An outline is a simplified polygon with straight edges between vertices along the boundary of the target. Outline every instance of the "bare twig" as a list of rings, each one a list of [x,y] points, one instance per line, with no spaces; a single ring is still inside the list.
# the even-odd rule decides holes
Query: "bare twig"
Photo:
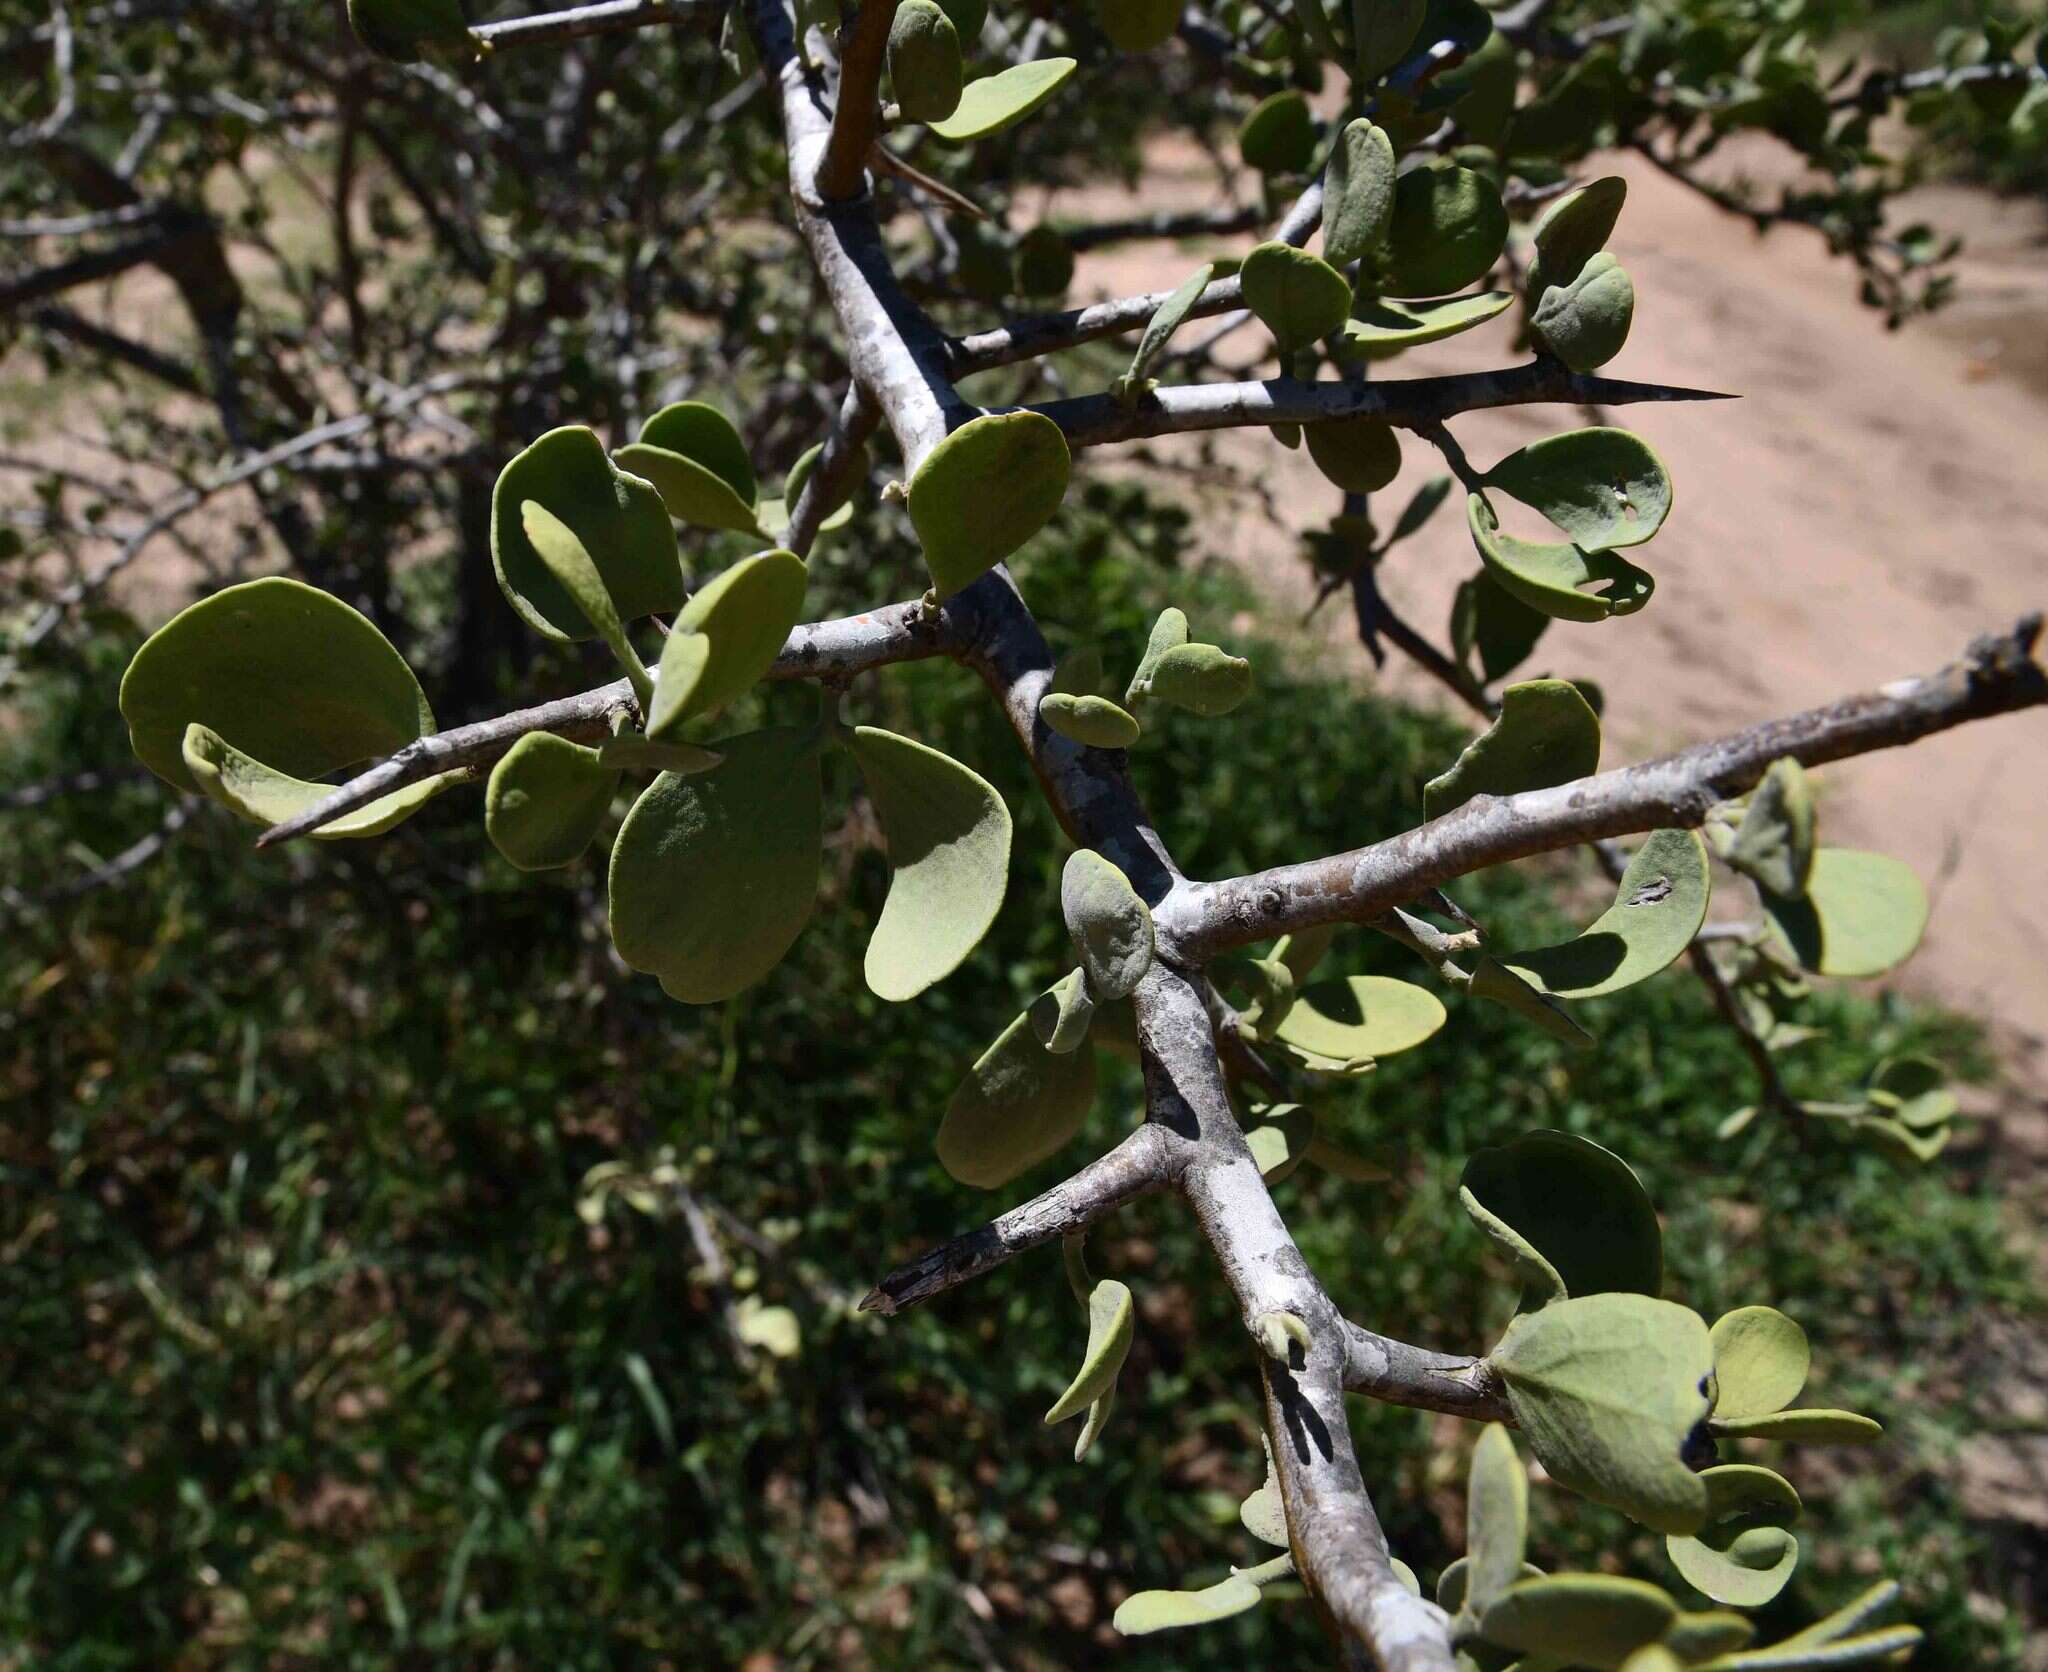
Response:
[[[725,10],[725,0],[601,0],[597,3],[502,20],[472,27],[470,36],[489,47],[549,44],[582,37],[717,19]]]
[[[1478,1420],[1513,1423],[1498,1374],[1485,1359],[1439,1353],[1381,1336],[1347,1320],[1344,1325],[1346,1354],[1344,1377],[1346,1388],[1394,1404]]]
[[[868,155],[880,132],[879,88],[889,36],[897,8],[897,0],[861,0],[858,12],[843,33],[840,76],[828,138],[817,165],[815,187],[818,197],[828,203],[855,197],[863,191]]]

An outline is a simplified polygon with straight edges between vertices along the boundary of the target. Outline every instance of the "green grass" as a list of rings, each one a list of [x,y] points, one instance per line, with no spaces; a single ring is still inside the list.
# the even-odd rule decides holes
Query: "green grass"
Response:
[[[1179,1640],[1117,1646],[1105,1624],[1122,1589],[1206,1579],[1253,1555],[1234,1508],[1259,1471],[1248,1344],[1207,1255],[1173,1202],[1141,1204],[1095,1240],[1094,1264],[1135,1287],[1142,1316],[1115,1420],[1087,1466],[1038,1418],[1069,1375],[1086,1329],[1050,1249],[895,1321],[846,1307],[887,1266],[1035,1189],[1124,1131],[1140,1107],[1134,1074],[1114,1068],[1082,1140],[993,1198],[952,1185],[930,1154],[937,1117],[964,1063],[1067,960],[1052,898],[1064,847],[978,686],[935,665],[863,680],[849,711],[942,744],[995,780],[1018,816],[1010,902],[970,965],[911,1006],[883,1006],[860,983],[859,957],[886,883],[878,856],[834,842],[818,920],[774,979],[721,1010],[685,1010],[609,960],[596,866],[522,879],[489,852],[473,797],[447,796],[389,839],[254,854],[245,831],[208,810],[135,882],[20,921],[0,937],[0,1468],[0,1663],[48,1668],[266,1666],[796,1666],[1230,1667],[1321,1663],[1310,1611],[1287,1603]],[[2020,1628],[1993,1552],[1958,1516],[1945,1453],[1970,1422],[1966,1348],[1986,1318],[2031,1305],[2026,1256],[1969,1156],[1922,1175],[1761,1124],[1730,1145],[1710,1135],[1748,1091],[1742,1059],[1686,976],[1586,1009],[1601,1046],[1573,1056],[1504,1015],[1451,999],[1452,1024],[1430,1044],[1316,1100],[1345,1141],[1395,1160],[1392,1185],[1360,1188],[1303,1170],[1280,1196],[1332,1294],[1372,1326],[1450,1350],[1482,1350],[1511,1306],[1511,1284],[1454,1205],[1457,1170],[1470,1149],[1537,1125],[1587,1132],[1635,1163],[1666,1213],[1670,1293],[1705,1312],[1766,1298],[1793,1310],[1815,1337],[1813,1399],[1873,1411],[1891,1432],[1874,1456],[1795,1456],[1786,1467],[1809,1496],[1805,1565],[1770,1621],[1805,1619],[1886,1569],[1906,1580],[1929,1666],[2016,1666]],[[1133,767],[1175,852],[1205,876],[1351,844],[1402,828],[1458,733],[1255,650],[1257,698],[1223,722],[1178,721]],[[1062,647],[1083,624],[1127,662],[1166,595],[1219,635],[1246,600],[1213,573],[1165,573],[1188,530],[1129,491],[1090,483],[1024,571]],[[741,1284],[801,1316],[801,1356],[746,1372],[734,1364],[683,1227],[613,1201],[594,1226],[576,1212],[591,1167],[668,1156],[768,1252],[733,1244]],[[1357,1403],[1354,1428],[1396,1550],[1429,1578],[1458,1550],[1464,1436],[1455,1422]],[[38,683],[6,779],[124,758],[111,695],[133,631],[113,630],[79,669]],[[1802,1088],[1833,1092],[1902,1047],[1976,1063],[1974,1036],[1952,1019],[1888,1002],[1824,994],[1813,1005],[1831,1035],[1795,1059]],[[164,802],[142,785],[0,824],[6,874],[31,889],[151,828]],[[1536,1491],[1535,1555],[1547,1564],[1618,1562],[1677,1587],[1656,1541],[1552,1488]],[[1479,878],[1463,893],[1507,945],[1562,927],[1528,868]],[[860,540],[819,565],[825,594],[914,591],[906,552]],[[1393,948],[1352,935],[1339,966],[1416,974]],[[578,673],[548,662],[535,689],[567,689]]]

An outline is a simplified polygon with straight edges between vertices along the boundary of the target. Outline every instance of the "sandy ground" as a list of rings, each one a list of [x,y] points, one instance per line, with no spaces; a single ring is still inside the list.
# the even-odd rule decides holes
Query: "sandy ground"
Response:
[[[1960,304],[1939,319],[1890,334],[1855,298],[1852,271],[1798,228],[1762,238],[1630,158],[1612,166],[1631,181],[1614,247],[1637,282],[1638,308],[1632,339],[1610,374],[1736,392],[1740,401],[1633,407],[1612,416],[1650,438],[1673,468],[1676,503],[1663,533],[1637,553],[1659,580],[1654,601],[1637,617],[1592,625],[1554,624],[1528,669],[1599,680],[1607,696],[1610,766],[1948,662],[1976,635],[2048,606],[2048,541],[2039,519],[2048,430],[2048,223],[2037,205],[2005,206],[1971,191],[1929,192],[1915,211],[1971,236]],[[2038,1090],[2048,1051],[2048,719],[2038,711],[1951,733],[1920,746],[1832,766],[1822,774],[1824,839],[1886,850],[1915,865],[1938,907],[1922,951],[1897,980],[1990,1020],[2007,1049],[2014,1085],[1998,1102],[2025,1154],[2040,1155],[2048,1108]],[[1449,508],[1389,561],[1383,587],[1397,610],[1440,638],[1456,583],[1477,566],[1461,521]],[[1296,530],[1317,526],[1334,510],[1334,488],[1262,434],[1231,438],[1223,456],[1255,468]],[[1198,257],[1154,244],[1091,253],[1075,283],[1081,296],[1176,283]],[[1312,593],[1305,565],[1261,517],[1245,512],[1222,541],[1277,597],[1305,607]],[[1575,413],[1537,406],[1461,419],[1454,431],[1480,467],[1525,441],[1581,421]],[[1506,322],[1409,353],[1389,375],[1407,376],[1507,363]],[[1216,201],[1195,159],[1163,158],[1147,207]],[[1332,604],[1319,640],[1329,656],[1372,677],[1345,608]],[[1430,449],[1412,442],[1390,506],[1442,465]],[[1398,665],[1379,678],[1424,701],[1444,700],[1428,680]],[[1230,340],[1241,358],[1256,352],[1255,327]]]

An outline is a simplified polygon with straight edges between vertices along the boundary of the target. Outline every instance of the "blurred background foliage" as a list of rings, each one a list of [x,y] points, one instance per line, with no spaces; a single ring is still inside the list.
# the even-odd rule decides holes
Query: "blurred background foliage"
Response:
[[[261,853],[211,804],[167,830],[165,792],[134,772],[111,697],[132,648],[183,592],[285,561],[375,615],[426,676],[445,724],[593,681],[599,663],[519,634],[488,569],[487,494],[504,457],[555,421],[617,427],[681,392],[725,403],[771,476],[817,435],[838,363],[779,200],[781,146],[699,30],[499,57],[478,80],[361,58],[328,0],[74,0],[78,113],[46,139],[41,0],[0,0],[0,64],[1,120],[0,216],[33,221],[136,201],[205,211],[158,252],[164,284],[121,326],[158,364],[94,339],[60,297],[0,314],[0,586],[0,1481],[0,1663],[10,1668],[277,1666],[1245,1666],[1321,1656],[1307,1609],[1280,1605],[1188,1637],[1125,1645],[1106,1626],[1125,1590],[1217,1576],[1252,1553],[1234,1510],[1261,1470],[1243,1333],[1182,1214],[1144,1203],[1096,1239],[1095,1266],[1137,1289],[1142,1317],[1117,1416],[1086,1466],[1041,1422],[1086,1333],[1051,1250],[894,1321],[851,1310],[881,1272],[999,1205],[946,1180],[929,1145],[960,1068],[1064,962],[1052,897],[1063,845],[982,692],[948,668],[912,667],[862,682],[849,711],[942,745],[996,782],[1019,821],[1009,906],[969,966],[912,1006],[879,1004],[858,969],[887,875],[846,773],[820,917],[777,977],[723,1010],[682,1009],[611,958],[597,865],[521,878],[485,842],[474,797],[448,796],[386,840]],[[1797,1456],[1806,1561],[1766,1627],[1795,1625],[1883,1570],[1905,1580],[1928,1667],[2015,1667],[2048,1578],[2038,1549],[1961,1511],[1952,1461],[1983,1423],[1984,1343],[2039,1312],[2033,1241],[1981,1144],[1920,1173],[1768,1123],[1715,1143],[1748,1069],[1693,982],[1671,975],[1622,1005],[1588,1006],[1602,1046],[1579,1056],[1485,1008],[1320,1106],[1342,1139],[1395,1169],[1384,1187],[1302,1171],[1280,1193],[1333,1296],[1374,1327],[1450,1351],[1484,1348],[1513,1292],[1453,1200],[1464,1156],[1531,1126],[1579,1130],[1626,1155],[1665,1210],[1671,1294],[1704,1312],[1769,1298],[1814,1336],[1817,1398],[1878,1414],[1890,1439],[1874,1454]],[[1061,650],[1082,629],[1131,655],[1168,597],[1256,662],[1259,696],[1224,721],[1176,726],[1133,769],[1190,873],[1231,872],[1405,828],[1461,733],[1338,683],[1203,557],[1200,531],[1144,484],[1087,481],[1027,558],[1026,584]],[[1140,76],[1097,54],[1060,114],[974,151],[976,193],[1000,215],[1052,180],[1139,176],[1141,135],[1168,118],[1214,144],[1241,105],[1175,53]],[[1396,1550],[1429,1578],[1459,1550],[1465,1433],[1451,1421],[1359,1403],[1354,1428]],[[1892,1001],[1818,996],[1828,1038],[1787,1061],[1795,1091],[1830,1097],[1900,1049],[1991,1071],[1966,1023]],[[1561,1492],[1537,1494],[1538,1556],[1673,1581],[1658,1541]],[[814,564],[818,614],[919,590],[899,520],[863,517]],[[1601,883],[1564,862],[1481,879],[1468,900],[1509,943],[1542,941]],[[1791,6],[1788,21],[1865,32],[1891,61],[1922,62],[1958,8]],[[160,505],[203,489],[204,514],[167,529],[141,587],[66,595]],[[1937,113],[1935,157],[2038,185],[2038,164],[1959,106]],[[216,499],[220,465],[340,415],[373,421]],[[1120,1064],[1078,1144],[1005,1201],[1122,1131],[1139,1107],[1134,1073]],[[958,300],[958,229],[922,214],[923,292],[944,312]],[[728,1324],[752,1300],[795,1310],[802,1343],[786,1358],[737,1342]],[[594,1197],[591,1169],[666,1167],[658,1187]],[[78,880],[156,835],[147,864],[82,893]],[[1353,936],[1341,967],[1393,970],[1393,950]],[[7,251],[2,286],[51,256]]]

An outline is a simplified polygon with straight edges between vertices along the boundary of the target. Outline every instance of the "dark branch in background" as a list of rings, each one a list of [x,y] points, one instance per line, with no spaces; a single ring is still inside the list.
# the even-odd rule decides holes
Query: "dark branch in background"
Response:
[[[1504,797],[1484,796],[1415,829],[1365,848],[1212,884],[1192,884],[1153,911],[1163,942],[1175,958],[1199,963],[1236,947],[1325,924],[1366,921],[1443,883],[1486,867],[1597,839],[1702,823],[1712,807],[1753,787],[1773,761],[1788,756],[1810,766],[1910,743],[1961,724],[2048,703],[2048,678],[2032,655],[2043,622],[2031,615],[2002,636],[1980,638],[1960,659],[1941,670],[1764,724],[1642,764],[1593,775],[1550,789]]]
[[[1141,240],[1174,240],[1242,234],[1258,228],[1264,213],[1256,203],[1221,210],[1182,212],[1162,212],[1123,219],[1057,228],[1067,245],[1078,253],[1116,243]]]

